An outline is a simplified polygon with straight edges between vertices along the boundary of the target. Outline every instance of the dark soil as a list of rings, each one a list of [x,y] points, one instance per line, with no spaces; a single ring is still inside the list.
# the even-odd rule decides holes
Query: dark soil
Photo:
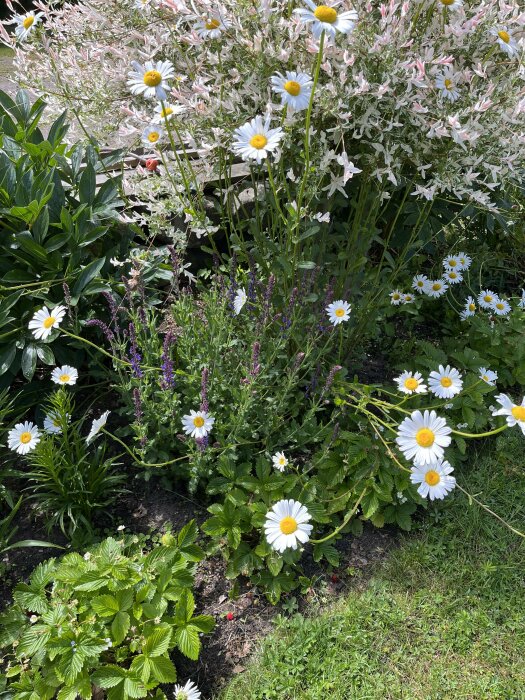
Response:
[[[282,600],[285,607],[270,605],[264,596],[246,580],[237,581],[237,595],[230,597],[234,583],[225,578],[226,564],[220,556],[209,557],[200,564],[197,572],[195,591],[198,613],[213,615],[216,621],[214,633],[202,637],[203,646],[199,662],[193,662],[178,655],[174,658],[182,682],[189,678],[195,681],[202,692],[204,700],[210,700],[232,675],[243,672],[249,658],[259,643],[272,629],[272,620],[277,614],[298,611],[306,611],[308,603],[315,601],[328,604],[351,588],[363,585],[372,573],[373,567],[397,544],[395,531],[373,529],[367,525],[360,537],[349,535],[336,543],[342,557],[338,571],[330,571],[313,562],[307,548],[303,560],[303,567],[313,582],[312,588],[303,596],[297,591]],[[208,516],[205,505],[187,495],[170,491],[153,482],[139,482],[131,493],[121,500],[115,509],[113,524],[109,532],[124,524],[128,532],[145,532],[168,529],[176,531],[193,518],[200,524]],[[8,570],[0,582],[0,607],[10,603],[10,592],[15,583],[26,578],[38,563],[52,556],[61,556],[63,550],[36,547],[7,551],[1,560]],[[19,512],[18,529],[15,539],[43,539],[57,544],[66,545],[61,533],[46,534],[41,520],[27,504],[25,510]]]

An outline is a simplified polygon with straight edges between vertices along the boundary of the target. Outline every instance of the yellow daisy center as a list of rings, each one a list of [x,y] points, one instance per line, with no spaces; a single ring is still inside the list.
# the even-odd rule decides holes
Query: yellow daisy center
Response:
[[[149,70],[144,74],[143,79],[144,84],[150,87],[155,87],[159,85],[162,81],[162,76],[160,72],[156,70]]]
[[[150,142],[153,143],[157,142],[159,139],[159,133],[157,132],[152,132],[148,134],[148,137],[147,137]]]
[[[25,18],[22,23],[24,27],[26,30],[30,28],[33,24],[35,20],[34,16],[29,16]]]
[[[61,374],[59,378],[61,383],[66,383],[70,381],[70,375],[68,374]]]
[[[450,90],[452,88],[453,84],[451,80],[449,79],[445,79],[444,81],[444,85],[446,89]]]
[[[343,317],[345,314],[345,310],[341,307],[340,307],[335,310],[335,315],[339,318]]]
[[[419,385],[419,384],[418,380],[412,377],[410,377],[405,380],[404,384],[405,388],[412,391],[416,389]]]
[[[250,140],[250,145],[254,148],[258,150],[263,149],[266,145],[268,142],[267,138],[262,134],[255,134]]]
[[[455,0],[441,0],[441,3],[446,6],[450,6],[454,4],[455,4]]]
[[[46,330],[47,329],[51,328],[56,321],[56,318],[52,316],[50,316],[44,320],[43,322],[43,326]]]
[[[289,80],[284,84],[284,88],[289,94],[293,96],[297,96],[300,94],[301,90],[301,86],[298,82],[293,80]]]
[[[400,294],[396,293],[394,293],[392,298],[395,300],[401,299],[400,298]]]
[[[279,460],[279,464],[281,465],[285,465],[286,461],[287,460],[283,457],[280,457]]]
[[[503,30],[502,30],[498,32],[498,37],[505,43],[509,43],[510,41],[510,36],[508,32]]]
[[[171,107],[168,107],[161,109],[160,116],[163,118],[165,118],[173,114],[173,110]]]
[[[209,19],[205,24],[205,28],[208,30],[212,30],[218,28],[220,25],[220,21],[216,19]]]
[[[519,421],[521,422],[525,422],[525,406],[514,406],[511,411],[514,418]]]
[[[466,261],[465,258],[461,258],[460,261],[461,264],[464,265]]]
[[[58,419],[54,419],[52,422],[53,426],[57,428],[61,427],[60,426],[60,423]]]
[[[314,12],[314,16],[321,22],[332,24],[336,22],[337,18],[337,13],[335,9],[331,7],[324,5],[319,5]]]
[[[442,287],[443,286],[439,283],[434,283],[432,286],[432,290],[435,291],[439,291]]]
[[[470,311],[475,311],[476,307],[475,304],[472,303],[468,305],[470,306],[468,307]]]
[[[504,305],[505,304],[500,303],[496,303],[496,305],[495,305],[498,310],[503,310],[505,308]]]
[[[457,266],[457,261],[453,259],[451,259],[448,261],[448,265],[451,267],[453,267]],[[447,82],[448,81],[445,81],[445,86]]]
[[[417,281],[417,285],[418,287],[422,287],[424,286],[424,282],[422,280],[418,280],[420,281]]]
[[[193,420],[194,426],[198,428],[200,428],[204,425],[205,421],[203,417],[199,416],[196,416]]]
[[[434,486],[438,484],[440,481],[440,475],[434,470],[429,470],[425,475],[425,479],[426,483],[430,486]]]
[[[415,438],[418,445],[425,448],[430,448],[433,444],[435,439],[435,435],[433,431],[428,428],[422,428],[417,431]]]
[[[449,274],[449,278],[452,279],[456,279],[457,277],[457,273],[453,272],[450,272]]]
[[[483,298],[485,302],[491,302],[493,298],[492,297],[491,295],[485,295]]]
[[[297,522],[293,517],[289,516],[283,518],[280,522],[280,529],[283,534],[287,535],[292,534],[296,531],[298,527]]]
[[[32,438],[32,436],[30,432],[23,432],[20,436],[20,441],[22,444],[26,444],[30,442]]]
[[[489,379],[488,374],[487,376],[486,374],[482,376],[482,379],[487,382],[489,381]]]
[[[440,381],[441,385],[446,388],[452,386],[453,381],[449,378],[451,377],[442,377]]]

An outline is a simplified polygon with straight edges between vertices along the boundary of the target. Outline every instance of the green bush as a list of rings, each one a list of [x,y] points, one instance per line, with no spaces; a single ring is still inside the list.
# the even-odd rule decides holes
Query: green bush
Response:
[[[161,542],[148,546],[144,537],[126,536],[119,540],[110,537],[85,554],[71,553],[59,559],[51,559],[37,566],[28,583],[19,583],[13,591],[14,603],[2,616],[0,644],[3,649],[9,697],[15,700],[90,699],[97,688],[106,690],[108,700],[126,700],[130,698],[154,698],[160,700],[166,697],[157,687],[162,683],[173,683],[177,677],[176,668],[169,654],[175,650],[196,661],[201,648],[200,635],[211,631],[214,625],[212,616],[194,615],[195,605],[192,589],[195,564],[203,558],[202,550],[195,544],[197,529],[193,520],[176,535],[164,535]]]

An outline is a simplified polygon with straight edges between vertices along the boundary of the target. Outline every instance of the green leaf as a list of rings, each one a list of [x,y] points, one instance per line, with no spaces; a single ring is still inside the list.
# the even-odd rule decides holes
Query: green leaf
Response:
[[[55,359],[54,354],[51,348],[47,345],[38,345],[37,348],[37,355],[39,359],[43,362],[48,365],[55,365]]]
[[[37,348],[33,343],[26,345],[22,353],[22,358],[21,365],[23,374],[26,379],[31,380],[34,374],[36,368],[37,352]]]
[[[193,660],[197,660],[200,652],[201,644],[199,636],[199,629],[190,624],[176,630],[175,639],[176,644],[179,649],[184,655]]]
[[[130,618],[128,613],[121,611],[115,615],[111,625],[111,629],[113,640],[116,645],[120,644],[124,639],[129,629],[130,625]]]
[[[115,665],[108,665],[96,670],[92,676],[92,682],[102,688],[112,688],[122,681],[126,674],[125,670]]]
[[[104,617],[115,615],[120,609],[118,601],[114,596],[107,594],[95,597],[91,602],[93,610],[99,615]]]
[[[96,188],[96,176],[95,171],[92,165],[88,164],[82,174],[79,183],[79,198],[81,203],[86,203],[91,204],[94,200]]]
[[[159,626],[147,637],[142,649],[145,656],[152,657],[157,657],[166,653],[170,646],[172,631],[171,627],[168,624],[163,626]]]
[[[197,537],[198,531],[197,526],[195,520],[192,520],[183,527],[178,534],[177,539],[178,544],[181,549],[189,545],[194,543]]]
[[[72,289],[72,296],[79,296],[84,289],[89,283],[92,280],[98,275],[104,264],[105,260],[104,257],[90,262],[82,271]]]
[[[174,665],[169,658],[163,656],[155,658],[150,658],[149,661],[151,672],[155,679],[161,683],[172,683],[176,681],[177,677],[177,673]]]
[[[0,376],[8,371],[15,358],[16,354],[16,346],[13,342],[13,344],[2,350],[0,354]]]

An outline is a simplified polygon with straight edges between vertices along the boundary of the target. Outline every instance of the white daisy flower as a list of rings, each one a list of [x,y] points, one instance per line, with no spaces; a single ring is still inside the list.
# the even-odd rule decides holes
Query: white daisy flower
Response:
[[[17,423],[8,433],[8,447],[19,454],[25,455],[35,448],[40,439],[40,433],[37,426],[31,422]]]
[[[462,391],[463,383],[460,372],[448,365],[446,367],[439,365],[438,371],[434,371],[430,373],[428,382],[430,391],[440,398],[451,398]]]
[[[330,304],[326,307],[326,311],[328,315],[330,322],[335,326],[341,323],[349,320],[351,309],[350,305],[347,301],[339,300]]]
[[[174,696],[175,700],[201,700],[201,693],[198,689],[196,685],[192,682],[188,680],[184,686],[179,685],[175,685],[174,690]]]
[[[233,301],[235,315],[239,315],[242,309],[247,301],[247,296],[246,292],[244,288],[239,288],[237,291]]]
[[[67,365],[62,366],[54,368],[51,374],[51,379],[54,383],[64,385],[73,385],[77,382],[78,376],[78,370],[74,367]]]
[[[27,13],[15,15],[12,21],[16,24],[15,30],[15,34],[19,41],[26,41],[39,23],[43,14],[42,12],[36,12],[31,11]]]
[[[511,427],[518,425],[525,436],[525,396],[520,405],[513,403],[509,396],[502,394],[495,396],[496,401],[500,404],[501,408],[494,410],[492,414],[494,416],[498,416],[502,415],[506,416],[506,422]]]
[[[285,456],[283,452],[277,452],[272,458],[273,466],[279,471],[284,472],[285,468],[289,463],[289,460]]]
[[[427,295],[433,298],[438,298],[445,294],[448,289],[448,284],[442,279],[438,280],[428,280],[425,290],[424,290]]]
[[[308,74],[291,71],[287,71],[285,76],[278,72],[271,77],[272,90],[280,95],[282,104],[290,107],[297,111],[303,110],[309,107],[313,83],[312,79]]]
[[[451,429],[446,423],[445,419],[437,416],[436,412],[425,410],[423,414],[417,409],[399,425],[396,441],[405,458],[409,460],[413,459],[415,464],[428,464],[443,458],[444,448],[449,446],[451,442]]]
[[[405,293],[403,296],[403,303],[406,304],[413,303],[415,298],[411,293]]]
[[[211,39],[216,39],[220,37],[223,31],[226,31],[232,24],[225,18],[219,15],[216,16],[212,16],[199,20],[193,28],[202,39],[210,38]]]
[[[309,9],[303,8],[293,10],[299,17],[302,23],[312,23],[312,33],[318,41],[324,31],[326,37],[334,39],[337,32],[349,35],[352,32],[358,19],[357,13],[353,10],[338,12],[338,9],[341,4],[342,0],[337,0],[328,5],[317,5],[311,0],[304,0]]]
[[[414,484],[420,484],[417,490],[420,495],[424,498],[428,497],[431,500],[438,499],[442,499],[451,491],[456,487],[456,479],[451,475],[453,468],[448,461],[441,459],[435,462],[432,462],[426,465],[414,465],[411,469],[410,481]]]
[[[162,129],[158,126],[151,124],[146,127],[143,131],[141,137],[142,141],[146,146],[151,147],[156,144],[163,139],[164,133]]]
[[[108,410],[103,413],[98,419],[93,420],[91,429],[86,439],[86,443],[89,444],[106,424],[110,411]]]
[[[263,117],[259,115],[234,131],[235,139],[232,146],[234,152],[245,160],[255,160],[259,165],[268,155],[268,153],[275,151],[284,135],[283,129],[279,127],[272,129],[270,127],[270,118],[268,115],[263,122]]]
[[[215,420],[211,415],[204,411],[197,411],[190,410],[190,414],[183,416],[182,420],[184,432],[194,438],[202,438],[207,436],[212,429]]]
[[[448,255],[443,261],[443,265],[445,269],[449,269],[460,270],[462,269],[461,262],[458,255]]]
[[[423,293],[425,286],[428,281],[427,276],[423,275],[416,275],[413,279],[412,284],[412,288],[419,293]]]
[[[463,0],[438,0],[438,5],[440,5],[444,8],[446,8],[452,11],[456,11],[460,9],[463,5]]]
[[[394,379],[398,386],[398,390],[407,394],[421,394],[427,392],[427,388],[422,377],[421,373],[417,372],[413,373],[413,372],[406,371]]]
[[[396,289],[390,293],[391,304],[396,306],[402,303],[404,295],[400,290]]]
[[[437,75],[436,80],[436,87],[441,91],[441,95],[444,99],[448,99],[449,101],[454,102],[460,97],[460,93],[458,89],[454,72],[451,67],[447,67],[443,73]]]
[[[498,378],[497,372],[488,369],[484,367],[480,367],[479,372],[479,378],[491,386],[495,386]]]
[[[463,277],[460,272],[453,269],[444,271],[443,278],[447,281],[449,285],[453,284],[457,284],[463,281]]]
[[[58,415],[54,413],[50,413],[49,415],[45,416],[44,421],[44,431],[50,434],[58,434],[62,433],[62,429],[60,419]],[[67,417],[68,423],[70,419],[68,414]]]
[[[476,303],[473,297],[470,296],[466,298],[464,310],[460,315],[464,321],[467,317],[474,316],[477,308]]]
[[[477,298],[479,306],[485,309],[491,309],[494,302],[497,298],[497,294],[490,290],[486,289],[486,290],[481,291]]]
[[[495,313],[496,315],[501,316],[506,316],[511,312],[511,307],[508,301],[496,297],[490,307]]]
[[[134,70],[128,73],[129,79],[127,83],[133,95],[143,95],[146,99],[155,98],[164,101],[167,97],[166,89],[169,89],[167,81],[174,77],[174,68],[171,62],[167,61],[146,61],[144,66],[134,60],[131,64]]]
[[[155,108],[155,116],[153,119],[153,123],[161,123],[169,121],[175,116],[183,113],[187,110],[184,106],[180,105],[176,105],[172,103],[167,103],[163,105],[159,103]]]
[[[275,550],[282,553],[288,548],[297,549],[298,543],[305,544],[308,540],[313,527],[312,525],[307,524],[311,517],[306,507],[297,501],[291,500],[281,500],[272,506],[271,510],[267,514],[264,528],[267,541]]]
[[[520,302],[518,303],[518,307],[521,308],[525,308],[525,289],[523,289],[522,292],[522,296]]]
[[[458,252],[457,257],[460,263],[460,270],[466,270],[470,268],[472,261],[472,260],[467,254],[463,252]]]
[[[142,11],[148,10],[150,5],[151,1],[152,0],[135,0],[134,3],[135,8]]]
[[[28,325],[28,328],[33,331],[33,336],[38,340],[46,340],[52,332],[54,328],[58,328],[66,313],[66,307],[59,305],[50,310],[45,306],[35,313]]]
[[[497,43],[502,51],[512,58],[519,54],[519,48],[516,39],[511,35],[506,27],[498,28],[494,28],[489,32],[497,39]]]

